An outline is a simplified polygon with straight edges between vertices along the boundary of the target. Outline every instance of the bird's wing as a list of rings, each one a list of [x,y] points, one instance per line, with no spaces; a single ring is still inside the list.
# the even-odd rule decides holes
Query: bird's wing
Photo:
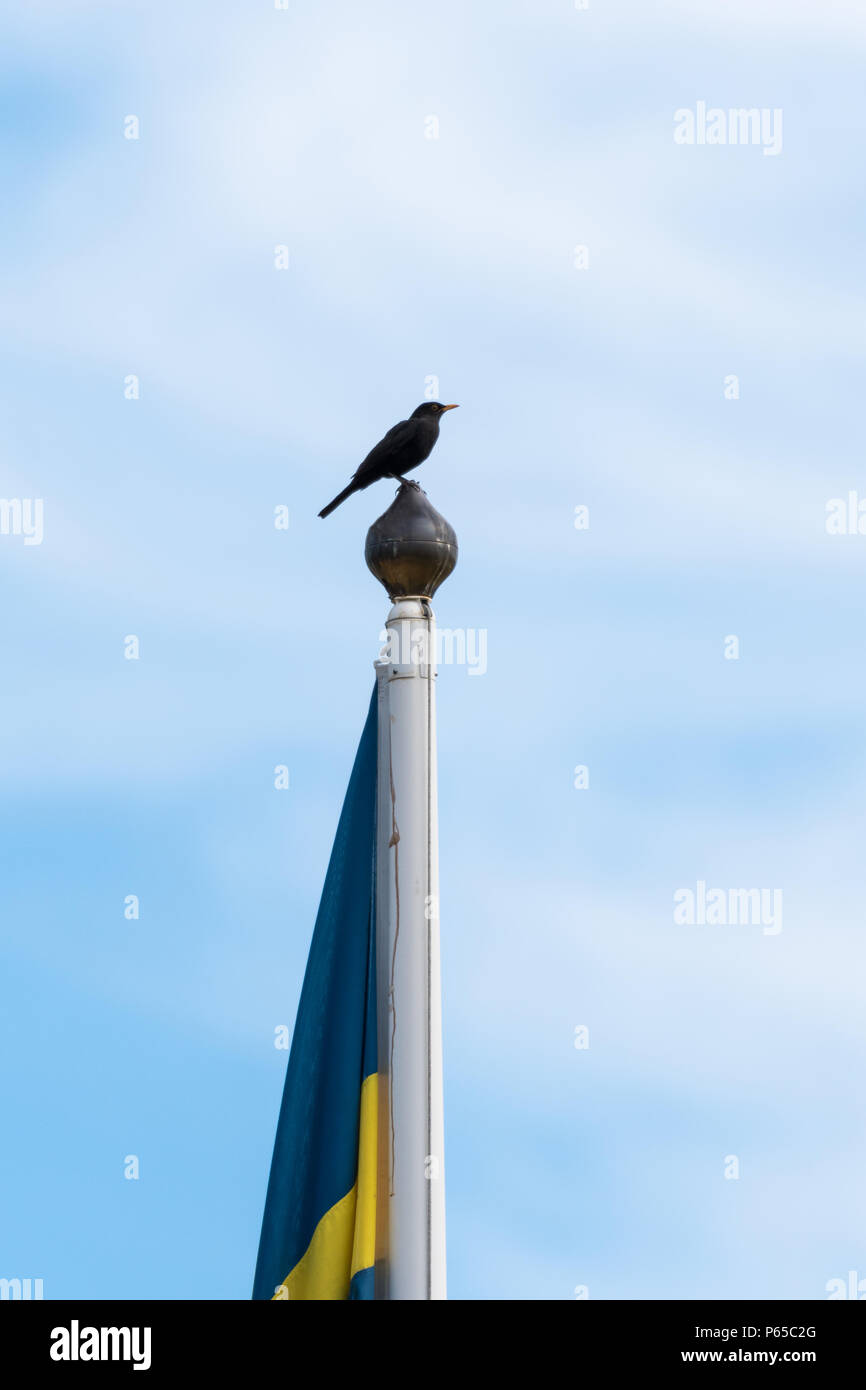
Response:
[[[416,422],[412,420],[404,420],[393,426],[365,458],[352,477],[361,478],[370,472],[378,469],[412,440],[416,431]]]

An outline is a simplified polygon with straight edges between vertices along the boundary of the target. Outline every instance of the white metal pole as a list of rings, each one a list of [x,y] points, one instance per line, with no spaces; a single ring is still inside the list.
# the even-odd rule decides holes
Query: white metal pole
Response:
[[[378,666],[379,730],[377,928],[380,1105],[379,1120],[379,1219],[377,1233],[376,1296],[394,1301],[446,1298],[442,1064],[435,699],[435,621],[428,599],[406,597],[395,602],[387,619],[388,644]]]

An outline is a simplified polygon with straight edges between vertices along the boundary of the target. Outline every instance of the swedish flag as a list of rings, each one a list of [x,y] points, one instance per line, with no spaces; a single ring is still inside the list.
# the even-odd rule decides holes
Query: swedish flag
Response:
[[[377,1072],[375,956],[375,904],[377,700],[374,692],[342,810],[314,930],[293,1037],[270,1174],[253,1293],[253,1299],[331,1300],[372,1299],[375,1250],[377,1142]]]

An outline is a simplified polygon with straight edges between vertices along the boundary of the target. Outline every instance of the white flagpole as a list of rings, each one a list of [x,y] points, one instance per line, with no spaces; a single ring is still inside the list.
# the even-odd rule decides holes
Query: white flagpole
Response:
[[[428,596],[456,563],[456,537],[423,495],[404,485],[393,507],[372,529],[374,556],[368,536],[367,562],[390,590],[394,603],[386,623],[388,639],[378,664],[379,756],[377,831],[377,965],[379,1073],[380,1088],[376,1297],[392,1300],[436,1300],[446,1298],[443,1104],[435,693],[435,621]],[[418,557],[419,528],[429,530],[432,519],[447,531],[421,554],[424,564],[405,569],[406,558]],[[377,548],[383,525],[390,533],[386,564]],[[402,596],[394,590],[411,585],[422,591]],[[396,580],[393,565],[398,564],[401,583]]]

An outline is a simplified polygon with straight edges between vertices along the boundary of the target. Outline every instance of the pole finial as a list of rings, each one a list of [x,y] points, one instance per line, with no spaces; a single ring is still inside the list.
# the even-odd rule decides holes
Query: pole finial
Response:
[[[368,530],[364,555],[368,568],[383,585],[392,601],[410,596],[431,598],[443,581],[451,574],[457,562],[458,548],[456,535],[450,524],[435,510],[424,492],[411,483],[403,483],[390,507]]]

